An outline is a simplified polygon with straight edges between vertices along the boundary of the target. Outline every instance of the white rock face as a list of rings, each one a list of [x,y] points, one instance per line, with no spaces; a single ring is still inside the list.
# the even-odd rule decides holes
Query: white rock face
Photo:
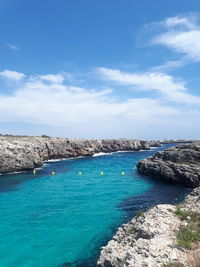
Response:
[[[173,213],[176,208],[172,205],[158,205],[150,210],[146,213],[138,218],[133,218],[128,224],[124,224],[121,228],[119,228],[116,234],[106,247],[102,247],[101,255],[97,266],[149,266],[163,266],[164,263],[168,263],[175,260],[185,264],[186,260],[186,256],[184,252],[176,248],[175,231],[180,227],[180,220]]]
[[[161,144],[158,142],[149,141],[129,140],[125,139],[111,140],[97,140],[75,139],[59,138],[37,137],[28,137],[6,136],[0,136],[0,173],[7,173],[16,171],[29,170],[42,166],[44,160],[54,159],[58,159],[82,156],[90,156],[100,152],[130,151],[136,151],[142,149],[148,149],[152,146],[158,146]]]
[[[200,187],[198,187],[194,189],[185,199],[184,203],[181,205],[183,209],[192,211],[197,213],[200,214]]]
[[[200,186],[200,141],[190,143],[181,145],[167,149],[161,152],[158,152],[154,155],[142,160],[138,162],[137,167],[139,172],[146,175],[160,179],[170,181],[170,182],[183,184],[187,186],[195,188],[195,187]]]
[[[147,267],[164,266],[169,263],[176,262],[186,267],[193,267],[188,262],[188,251],[177,246],[176,233],[180,226],[186,226],[187,221],[181,221],[175,214],[176,207],[173,205],[158,205],[137,218],[133,218],[129,223],[122,225],[112,239],[106,246],[102,248],[100,257],[97,263],[99,267],[123,267],[127,266],[132,267]],[[200,214],[200,187],[198,187],[187,197],[185,202],[181,206],[182,208],[191,210]]]

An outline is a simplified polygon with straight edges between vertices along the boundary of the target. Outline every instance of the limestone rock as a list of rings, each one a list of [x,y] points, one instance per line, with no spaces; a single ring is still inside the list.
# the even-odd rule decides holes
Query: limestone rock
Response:
[[[164,151],[156,153],[155,155],[143,160],[139,161],[137,168],[140,173],[154,177],[158,179],[163,179],[171,182],[180,183],[190,187],[196,187],[200,185],[200,142],[192,142],[194,143],[184,144],[170,148]]]
[[[138,218],[134,218],[128,223],[121,226],[113,237],[113,238],[101,251],[100,257],[97,263],[98,267],[152,267],[156,266],[161,267],[167,266],[171,263],[175,264],[172,266],[183,266],[188,267],[197,266],[199,265],[191,265],[192,260],[196,259],[193,254],[200,252],[200,246],[193,250],[188,251],[177,246],[176,233],[179,228],[185,222],[180,220],[175,214],[176,207],[173,205],[166,205],[159,205],[146,212]],[[187,196],[184,203],[180,206],[184,209],[188,209],[200,214],[200,186],[192,191],[192,193]]]
[[[42,166],[44,160],[56,159],[69,158],[81,156],[91,156],[96,153],[103,152],[128,151],[136,151],[142,149],[149,149],[153,144],[153,142],[134,140],[121,139],[105,140],[97,140],[75,139],[60,138],[38,137],[28,137],[6,136],[0,136],[0,174],[7,173],[18,171],[30,170]],[[159,145],[158,141],[156,144]]]

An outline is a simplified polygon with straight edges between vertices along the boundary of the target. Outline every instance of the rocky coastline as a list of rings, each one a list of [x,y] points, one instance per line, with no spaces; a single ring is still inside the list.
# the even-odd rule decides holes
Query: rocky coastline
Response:
[[[182,144],[157,153],[155,155],[140,161],[137,166],[139,172],[157,179],[162,179],[170,182],[183,184],[189,187],[197,187],[186,198],[184,202],[178,206],[172,205],[158,205],[143,213],[138,214],[128,223],[121,226],[111,240],[101,251],[100,257],[97,263],[98,267],[145,267],[155,267],[153,266],[167,267],[171,266],[199,267],[200,257],[200,225],[197,231],[197,235],[196,239],[191,241],[191,247],[184,247],[180,242],[178,235],[182,230],[192,232],[189,234],[194,235],[194,231],[190,229],[193,226],[197,227],[193,218],[196,218],[199,226],[200,216],[200,141],[192,142],[189,140],[169,140],[173,143],[182,143]],[[169,141],[144,141],[123,139],[103,140],[94,140],[42,137],[0,136],[0,173],[4,174],[17,171],[21,171],[32,170],[43,165],[43,162],[49,160],[91,156],[97,153],[106,153],[120,151],[130,151],[147,150],[151,147],[158,147],[163,143],[167,144]]]
[[[200,262],[200,246],[199,239],[192,243],[190,248],[185,247],[180,245],[177,235],[182,228],[189,232],[188,228],[192,219],[193,214],[198,214],[200,217],[200,187],[193,189],[192,193],[187,196],[184,203],[180,204],[179,210],[184,214],[188,215],[183,218],[178,215],[177,210],[177,206],[164,204],[154,207],[145,213],[139,214],[128,223],[121,226],[113,237],[113,238],[106,246],[102,248],[100,257],[97,264],[100,267],[123,267],[127,266],[132,267],[152,267],[156,266],[165,267],[176,267],[180,266],[191,267],[198,267]]]
[[[0,174],[4,174],[14,172],[31,170],[42,166],[44,161],[55,159],[62,159],[73,158],[83,156],[91,156],[97,153],[104,152],[104,153],[120,151],[130,151],[147,150],[154,146],[160,146],[160,141],[144,141],[123,139],[103,140],[70,139],[66,138],[37,137],[4,136],[0,136]]]
[[[189,187],[195,187],[200,186],[200,141],[196,141],[196,142],[179,145],[157,153],[154,155],[140,161],[137,166],[139,172],[146,175],[159,179],[165,180],[170,182],[182,184]]]
[[[200,267],[200,172],[200,141],[184,144],[156,153],[155,155],[140,161],[137,166],[139,172],[157,179],[161,179],[176,183],[180,183],[188,187],[197,187],[185,198],[184,202],[178,205],[172,205],[166,204],[158,205],[143,213],[139,213],[128,223],[121,226],[108,244],[101,249],[100,257],[97,263],[98,267],[152,267],[156,266],[165,267]]]

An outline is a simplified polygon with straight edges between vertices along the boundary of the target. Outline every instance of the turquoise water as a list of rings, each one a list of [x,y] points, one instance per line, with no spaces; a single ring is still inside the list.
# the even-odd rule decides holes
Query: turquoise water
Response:
[[[85,266],[93,266],[99,251],[100,246],[106,243],[120,224],[142,207],[152,204],[156,201],[155,190],[162,193],[158,194],[163,197],[167,185],[147,179],[139,175],[136,170],[136,164],[139,159],[146,157],[156,151],[140,151],[142,152],[119,153],[110,154],[96,157],[77,159],[46,163],[43,169],[37,171],[36,175],[29,173],[1,176],[0,181],[0,267],[12,267],[21,266],[25,267]],[[166,196],[172,195],[171,199],[175,198],[170,189]],[[55,176],[51,176],[51,171],[55,171]],[[120,175],[123,170],[126,176]],[[80,170],[83,175],[77,175]],[[177,192],[183,190],[177,187]],[[104,175],[99,175],[102,170]],[[147,198],[146,194],[150,194]]]

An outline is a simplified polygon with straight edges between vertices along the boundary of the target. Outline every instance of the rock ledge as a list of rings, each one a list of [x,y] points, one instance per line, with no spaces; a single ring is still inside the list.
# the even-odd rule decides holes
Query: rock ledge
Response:
[[[97,264],[100,267],[120,267],[131,266],[135,267],[174,266],[196,267],[200,265],[193,265],[191,259],[191,255],[199,254],[200,250],[200,246],[196,247],[193,251],[177,247],[176,233],[179,228],[184,222],[174,213],[177,208],[173,205],[158,205],[137,218],[133,218],[130,222],[121,226],[113,237],[113,238],[106,246],[102,248],[100,257]],[[188,196],[185,201],[180,207],[184,209],[188,209],[200,214],[200,187],[198,187],[190,194]],[[175,265],[167,265],[172,263]]]
[[[195,187],[200,186],[200,142],[199,141],[188,144],[185,144],[170,148],[161,152],[159,152],[152,156],[140,161],[137,166],[139,172],[143,174],[148,175],[155,178],[160,179],[166,180],[171,182],[178,183],[191,187]]]
[[[148,150],[152,146],[160,146],[160,143],[156,141],[145,141],[122,139],[114,140],[97,140],[75,139],[60,138],[40,137],[28,137],[6,136],[0,136],[0,174],[6,173],[29,170],[42,166],[44,161],[52,159],[56,159],[71,158],[82,156],[91,156],[96,153],[103,152],[128,151],[136,151],[141,149]]]

